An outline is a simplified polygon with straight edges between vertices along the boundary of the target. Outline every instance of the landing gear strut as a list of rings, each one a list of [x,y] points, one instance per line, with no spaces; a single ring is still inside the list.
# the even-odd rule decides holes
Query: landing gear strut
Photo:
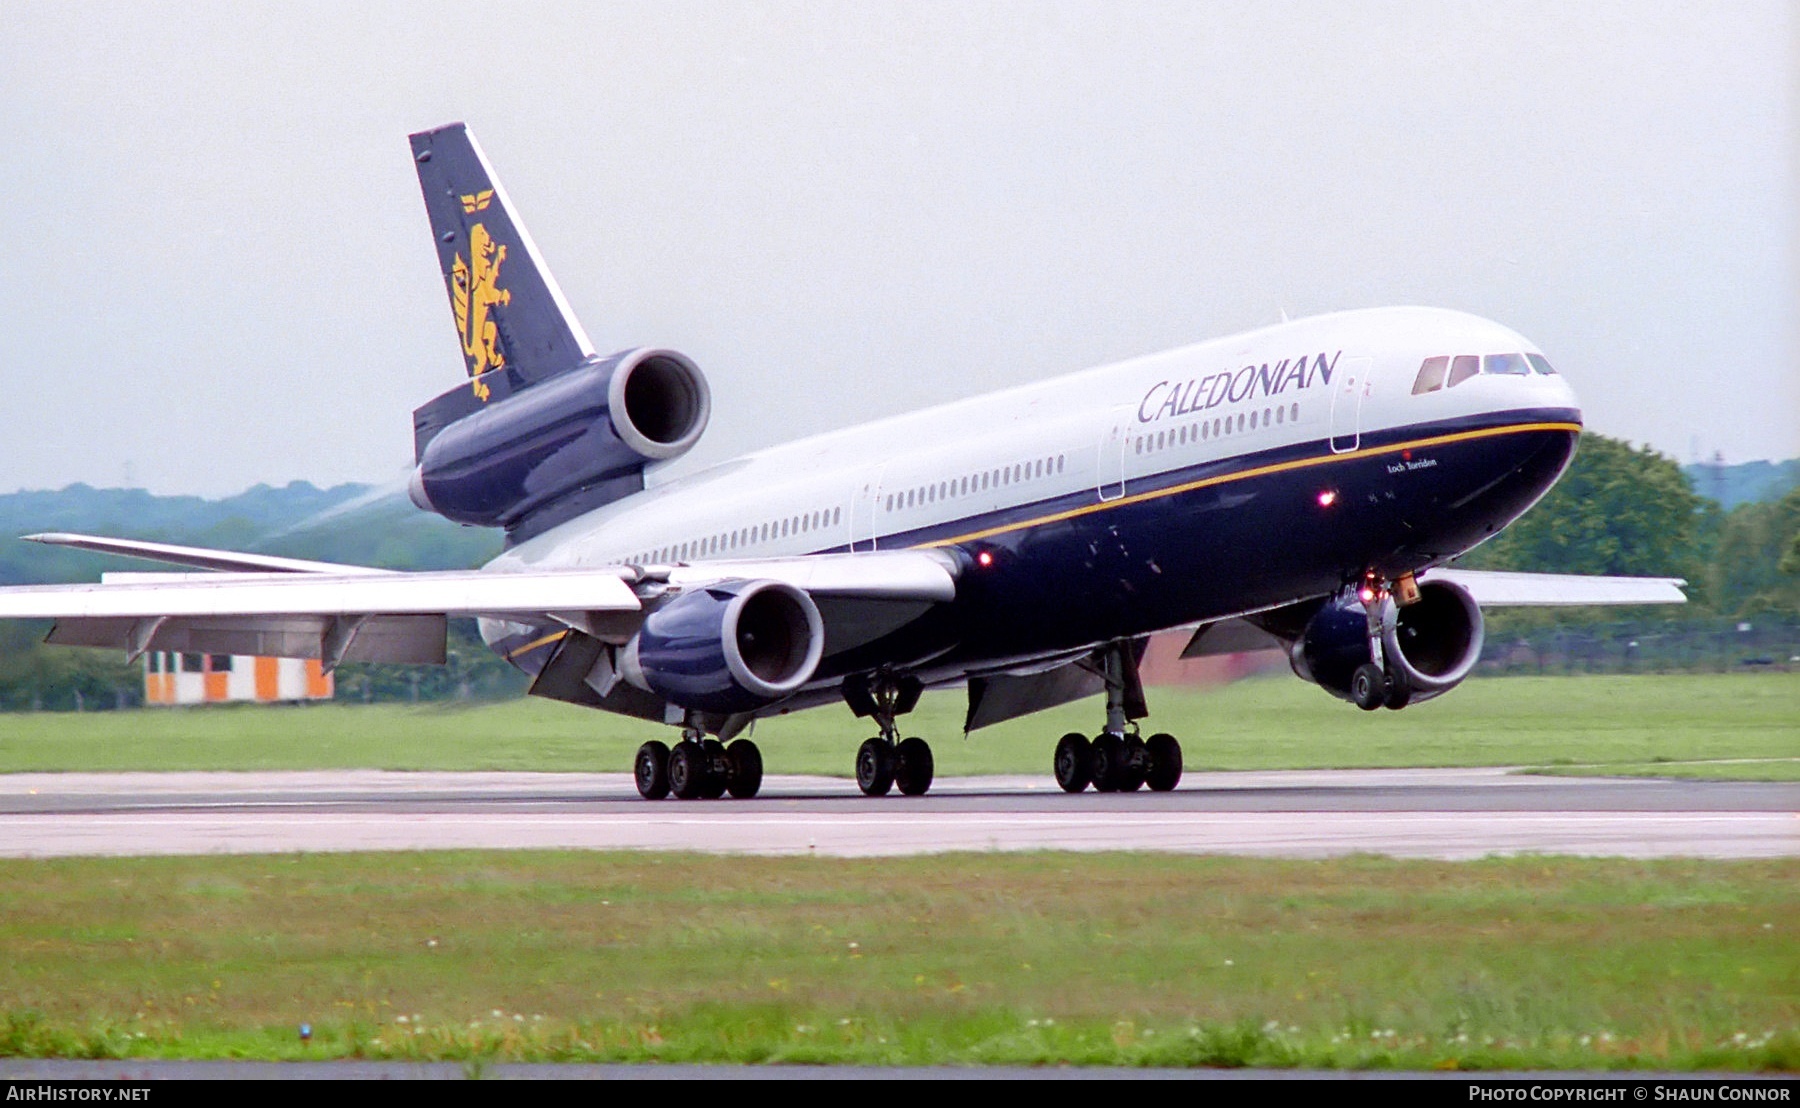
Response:
[[[1350,698],[1361,710],[1372,711],[1385,706],[1396,711],[1410,703],[1412,689],[1404,673],[1389,664],[1384,646],[1384,622],[1391,597],[1404,604],[1417,599],[1418,589],[1409,573],[1392,585],[1384,578],[1372,572],[1365,577],[1357,592],[1366,614],[1371,661],[1358,667],[1351,676]]]
[[[634,762],[635,783],[642,798],[656,800],[672,794],[678,799],[716,799],[727,794],[739,799],[753,798],[760,789],[763,773],[760,751],[749,739],[738,739],[726,745],[715,739],[706,738],[702,729],[691,722],[683,727],[682,739],[672,749],[661,741],[652,740],[639,747]]]
[[[929,744],[919,737],[900,738],[896,718],[914,709],[924,689],[916,678],[880,676],[845,680],[844,697],[857,716],[873,718],[881,733],[861,743],[855,763],[857,787],[867,796],[885,796],[896,784],[903,795],[922,796],[929,790],[934,778],[934,758]]]
[[[1149,715],[1137,669],[1139,651],[1134,643],[1116,643],[1101,649],[1084,666],[1103,678],[1107,695],[1105,728],[1091,740],[1074,731],[1063,736],[1056,748],[1053,764],[1057,784],[1066,792],[1079,793],[1091,784],[1099,792],[1132,792],[1147,785],[1154,791],[1174,790],[1182,775],[1182,756],[1179,742],[1168,734],[1154,734],[1147,741],[1140,738],[1136,721]]]

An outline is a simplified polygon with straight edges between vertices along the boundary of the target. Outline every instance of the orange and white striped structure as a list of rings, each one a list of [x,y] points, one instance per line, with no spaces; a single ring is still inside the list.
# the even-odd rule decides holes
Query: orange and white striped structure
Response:
[[[233,702],[273,702],[332,699],[334,692],[333,675],[322,671],[320,660],[154,651],[145,654],[145,703],[152,705],[186,705]]]

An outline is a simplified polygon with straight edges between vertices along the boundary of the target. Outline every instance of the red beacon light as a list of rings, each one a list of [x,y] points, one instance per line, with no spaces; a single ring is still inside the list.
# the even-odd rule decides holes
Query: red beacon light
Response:
[[[979,565],[984,568],[991,567],[994,562],[994,557],[991,551],[987,550],[982,550],[976,555],[976,560]]]
[[[1325,508],[1331,507],[1335,502],[1337,498],[1337,494],[1335,490],[1326,489],[1319,492],[1316,499],[1320,507]]]

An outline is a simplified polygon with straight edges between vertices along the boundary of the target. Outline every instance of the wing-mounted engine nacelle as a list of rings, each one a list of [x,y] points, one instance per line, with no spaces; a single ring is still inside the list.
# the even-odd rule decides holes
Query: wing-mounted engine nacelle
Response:
[[[1447,581],[1421,581],[1418,601],[1402,607],[1386,597],[1380,610],[1383,652],[1390,672],[1403,678],[1415,703],[1455,688],[1472,670],[1480,656],[1484,635],[1484,622],[1479,606],[1465,589]],[[1290,662],[1296,674],[1345,699],[1351,699],[1351,684],[1356,668],[1371,661],[1368,622],[1363,604],[1353,588],[1326,603],[1308,622],[1303,633],[1289,647]]]
[[[600,359],[486,402],[471,400],[468,388],[439,399],[420,413],[453,398],[457,411],[422,447],[408,491],[417,506],[464,524],[512,527],[527,516],[576,493],[584,496],[583,508],[593,508],[639,490],[644,466],[684,454],[700,439],[710,416],[710,390],[699,368],[685,355],[666,349],[642,348]]]
[[[785,583],[761,580],[722,582],[678,596],[647,616],[640,630],[619,653],[618,666],[622,679],[677,706],[701,711],[730,713],[753,710],[797,691],[813,676],[822,655],[824,634],[820,612],[808,593]]]

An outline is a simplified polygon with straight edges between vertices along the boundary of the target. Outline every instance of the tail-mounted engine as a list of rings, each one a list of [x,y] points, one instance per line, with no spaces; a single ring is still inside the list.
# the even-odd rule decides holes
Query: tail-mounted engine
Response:
[[[553,523],[641,490],[645,465],[682,455],[700,439],[710,415],[710,392],[704,376],[689,358],[672,350],[643,348],[596,360],[512,391],[498,371],[438,398],[415,412],[417,463],[409,488],[414,504],[460,523],[517,529],[534,521]]]
[[[824,626],[816,604],[804,591],[779,581],[727,581],[678,596],[647,616],[640,630],[618,654],[619,675],[632,686],[654,693],[676,706],[700,711],[729,713],[751,711],[797,691],[811,678],[823,654]]]
[[[1472,670],[1480,656],[1485,626],[1480,608],[1466,590],[1451,582],[1427,581],[1418,584],[1418,600],[1401,607],[1389,595],[1380,599],[1378,631],[1388,675],[1409,694],[1399,702],[1426,700],[1458,685]],[[1345,699],[1353,699],[1352,686],[1357,669],[1372,662],[1369,614],[1354,588],[1327,602],[1307,623],[1302,634],[1289,647],[1290,662],[1296,674]]]

